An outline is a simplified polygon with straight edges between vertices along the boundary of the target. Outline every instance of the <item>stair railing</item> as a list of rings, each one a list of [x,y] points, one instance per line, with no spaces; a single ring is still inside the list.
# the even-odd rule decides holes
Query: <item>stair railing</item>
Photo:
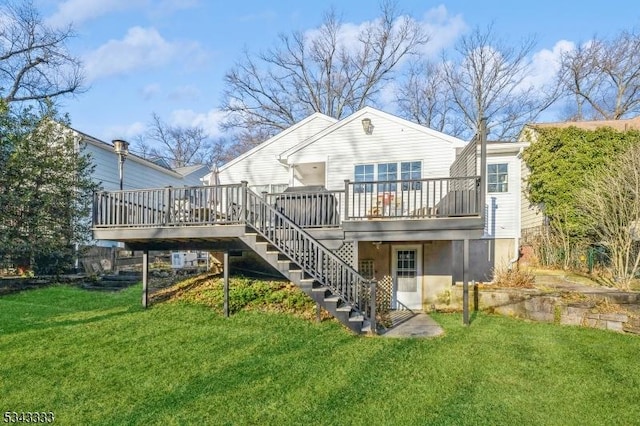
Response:
[[[255,230],[264,238],[290,259],[301,267],[305,273],[326,287],[334,294],[340,297],[356,311],[371,323],[371,330],[375,330],[375,302],[370,298],[375,297],[375,282],[362,276],[346,262],[315,239],[299,226],[269,204],[266,200],[249,189],[245,186],[245,195],[243,200],[245,208],[244,215],[245,223]]]

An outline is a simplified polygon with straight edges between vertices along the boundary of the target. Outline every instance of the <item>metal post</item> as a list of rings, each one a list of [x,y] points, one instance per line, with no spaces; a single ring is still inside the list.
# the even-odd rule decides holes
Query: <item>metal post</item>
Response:
[[[376,310],[376,303],[377,283],[375,280],[371,280],[370,283],[370,326],[371,334],[377,334]]]
[[[229,318],[229,252],[225,251],[223,255],[223,269],[224,289],[223,293],[224,305],[224,316]]]
[[[148,272],[149,261],[148,263],[149,257],[149,251],[145,249],[143,252],[142,263],[142,281],[143,285],[142,294],[142,307],[147,309],[148,303]]]
[[[119,155],[118,153],[119,159],[119,187],[122,192],[123,188],[123,173],[125,157],[120,153]]]
[[[321,321],[321,308],[319,303],[317,301],[316,304],[316,320],[319,324]]]
[[[463,324],[467,327],[469,324],[469,294],[468,279],[469,257],[469,240],[464,238],[463,247],[463,307]]]

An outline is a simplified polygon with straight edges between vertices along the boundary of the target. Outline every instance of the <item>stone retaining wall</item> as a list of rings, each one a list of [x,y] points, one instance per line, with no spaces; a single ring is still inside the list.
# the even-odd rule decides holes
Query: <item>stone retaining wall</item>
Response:
[[[529,320],[587,327],[640,334],[640,292],[552,292],[534,289],[492,288],[473,286],[469,286],[470,308]],[[436,310],[462,310],[462,286],[454,286],[447,297],[440,298],[440,302],[430,307]]]

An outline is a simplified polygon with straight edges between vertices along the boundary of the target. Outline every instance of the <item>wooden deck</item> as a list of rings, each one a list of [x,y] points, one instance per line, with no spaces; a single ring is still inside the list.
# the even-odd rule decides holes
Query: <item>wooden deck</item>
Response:
[[[482,235],[483,221],[479,205],[479,177],[398,181],[345,183],[345,191],[293,191],[281,194],[256,194],[249,189],[246,182],[236,185],[151,189],[128,191],[99,192],[95,194],[93,214],[93,238],[125,242],[130,249],[143,250],[143,306],[147,306],[148,250],[169,249],[193,249],[225,251],[225,271],[229,250],[252,250],[297,285],[350,329],[357,333],[376,330],[376,282],[363,277],[353,266],[353,261],[344,259],[325,245],[328,240],[408,240],[459,239],[467,241]]]
[[[479,237],[484,226],[479,205],[479,176],[468,177],[398,181],[345,182],[345,189],[336,191],[306,191],[302,188],[281,194],[258,194],[264,201],[319,240],[351,239],[364,240],[424,240],[459,239]],[[233,246],[232,241],[244,233],[247,222],[260,213],[247,200],[258,195],[251,192],[245,183],[235,185],[185,187],[101,192],[95,193],[93,222],[94,238],[124,242],[136,248],[149,243],[161,249],[188,246],[195,249],[223,245]]]

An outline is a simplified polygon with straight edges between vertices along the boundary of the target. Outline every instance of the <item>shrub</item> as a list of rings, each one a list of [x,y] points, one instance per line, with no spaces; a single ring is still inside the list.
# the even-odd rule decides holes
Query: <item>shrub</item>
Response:
[[[522,288],[534,288],[535,276],[528,269],[524,268],[514,267],[510,268],[503,266],[494,269],[494,275],[493,284],[501,287]]]

